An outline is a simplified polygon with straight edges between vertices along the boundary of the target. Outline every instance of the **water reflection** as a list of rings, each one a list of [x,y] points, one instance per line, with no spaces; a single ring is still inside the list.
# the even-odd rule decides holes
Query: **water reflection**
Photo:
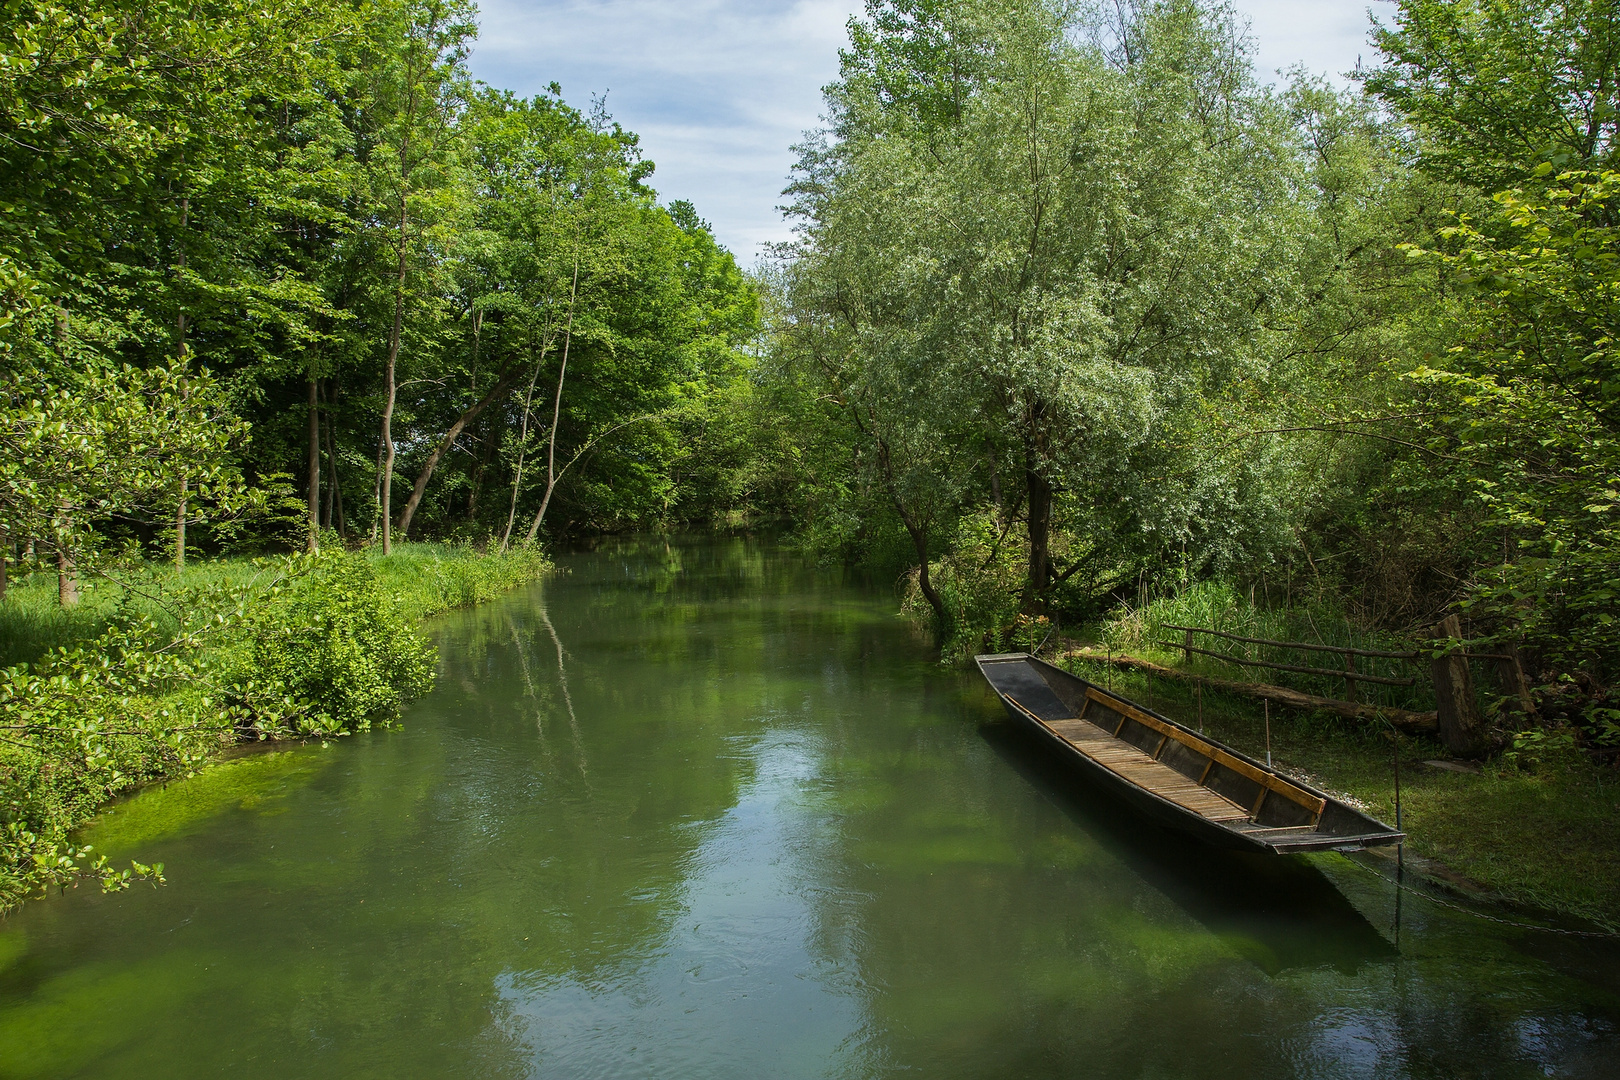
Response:
[[[861,590],[764,542],[650,539],[606,542],[541,589],[443,621],[441,687],[409,714],[404,730],[307,750],[321,762],[265,799],[208,802],[212,817],[138,850],[170,865],[169,888],[52,899],[0,925],[0,1077],[473,1077],[692,1076],[1205,1077],[1610,1076],[1620,1044],[1620,999],[1593,950],[1559,951],[1412,896],[1404,901],[1399,948],[1388,933],[1398,893],[1338,857],[1256,861],[1194,849],[1080,790],[998,715],[974,679],[939,669],[880,592]]]
[[[1030,733],[1016,725],[1000,722],[983,726],[981,735],[1005,762],[1043,792],[1076,824],[1148,885],[1162,894],[1270,976],[1290,969],[1328,966],[1352,975],[1368,962],[1392,960],[1398,949],[1309,860],[1217,850],[1147,823],[1083,784]]]

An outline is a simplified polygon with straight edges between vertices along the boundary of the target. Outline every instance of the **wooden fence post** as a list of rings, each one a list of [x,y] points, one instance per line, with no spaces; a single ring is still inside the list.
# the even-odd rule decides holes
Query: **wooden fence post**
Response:
[[[1483,753],[1485,746],[1484,720],[1479,711],[1475,697],[1467,657],[1460,645],[1454,645],[1449,651],[1433,660],[1431,666],[1437,709],[1437,721],[1442,740],[1452,754],[1469,758]],[[1462,638],[1460,619],[1456,614],[1443,619],[1436,628],[1437,638],[1460,642]]]
[[[1359,703],[1357,681],[1355,677],[1356,670],[1353,655],[1346,651],[1343,656],[1346,673],[1345,677],[1346,699],[1351,703]]]
[[[1184,633],[1184,662],[1190,666],[1192,662],[1192,655],[1193,630],[1186,630]]]
[[[1518,647],[1512,643],[1501,647],[1501,653],[1496,662],[1496,675],[1499,690],[1504,699],[1504,709],[1520,713],[1525,720],[1533,719],[1537,712],[1529,681],[1525,673]]]

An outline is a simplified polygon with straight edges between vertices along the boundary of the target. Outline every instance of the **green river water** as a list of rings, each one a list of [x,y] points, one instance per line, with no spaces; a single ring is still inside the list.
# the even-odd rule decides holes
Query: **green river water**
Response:
[[[1339,854],[1271,861],[1209,854],[1141,824],[1081,790],[1002,715],[975,675],[943,669],[896,614],[892,592],[855,585],[763,541],[640,538],[564,557],[565,573],[519,595],[435,622],[442,678],[394,731],[248,757],[122,804],[90,833],[99,850],[166,863],[169,885],[104,896],[88,887],[32,904],[0,923],[0,1078],[1029,1077],[1620,1077],[1620,953],[1613,945],[1503,927],[1403,892]]]

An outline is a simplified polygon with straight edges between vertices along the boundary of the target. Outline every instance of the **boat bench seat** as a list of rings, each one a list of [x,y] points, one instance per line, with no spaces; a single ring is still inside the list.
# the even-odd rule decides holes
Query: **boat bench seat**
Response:
[[[1116,738],[1109,732],[1086,720],[1072,718],[1047,722],[1047,726],[1082,754],[1132,783],[1211,821],[1224,822],[1248,821],[1251,815],[1249,811],[1155,759],[1146,752]]]

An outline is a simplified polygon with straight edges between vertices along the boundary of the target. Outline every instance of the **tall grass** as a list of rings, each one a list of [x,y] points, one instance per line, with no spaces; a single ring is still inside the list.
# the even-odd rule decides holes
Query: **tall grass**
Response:
[[[486,602],[544,574],[553,564],[538,547],[523,545],[501,553],[479,554],[468,546],[430,543],[400,544],[390,556],[374,555],[373,565],[383,589],[400,604],[405,613],[421,618],[456,608]]]
[[[60,607],[55,573],[34,573],[13,581],[0,605],[0,668],[35,662],[46,653],[98,638],[123,614],[146,615],[161,625],[175,624],[168,602],[185,589],[207,591],[219,586],[250,592],[276,578],[274,563],[240,558],[193,562],[180,576],[166,563],[123,564],[108,569],[106,575],[84,574],[79,584],[81,601],[72,608]],[[552,564],[540,549],[524,545],[504,553],[483,555],[468,546],[431,543],[399,544],[390,556],[373,551],[369,557],[384,592],[410,617],[422,618],[456,608],[485,602],[544,574]]]
[[[105,574],[83,573],[78,583],[80,602],[69,609],[59,604],[57,578],[54,572],[36,572],[13,580],[0,607],[0,668],[36,661],[46,653],[98,638],[122,615],[145,615],[164,627],[176,624],[170,605],[187,590],[212,591],[218,586],[251,589],[255,582],[268,581],[275,571],[246,558],[195,562],[178,578],[172,566],[161,563],[122,563],[107,567]]]
[[[1386,651],[1411,651],[1423,644],[1355,625],[1344,613],[1322,605],[1270,608],[1244,595],[1227,582],[1200,582],[1175,595],[1123,606],[1103,626],[1103,641],[1118,652],[1151,657],[1193,672],[1220,678],[1269,683],[1328,698],[1343,699],[1347,690],[1344,678],[1244,666],[1195,653],[1189,661],[1181,647],[1185,634],[1168,626],[1185,626],[1216,630],[1251,638]],[[1356,656],[1356,674],[1415,680],[1411,688],[1357,682],[1357,699],[1366,704],[1416,710],[1434,709],[1434,699],[1426,662]],[[1236,642],[1207,635],[1194,634],[1192,645],[1245,660],[1257,660],[1338,671],[1345,663],[1339,654]]]

